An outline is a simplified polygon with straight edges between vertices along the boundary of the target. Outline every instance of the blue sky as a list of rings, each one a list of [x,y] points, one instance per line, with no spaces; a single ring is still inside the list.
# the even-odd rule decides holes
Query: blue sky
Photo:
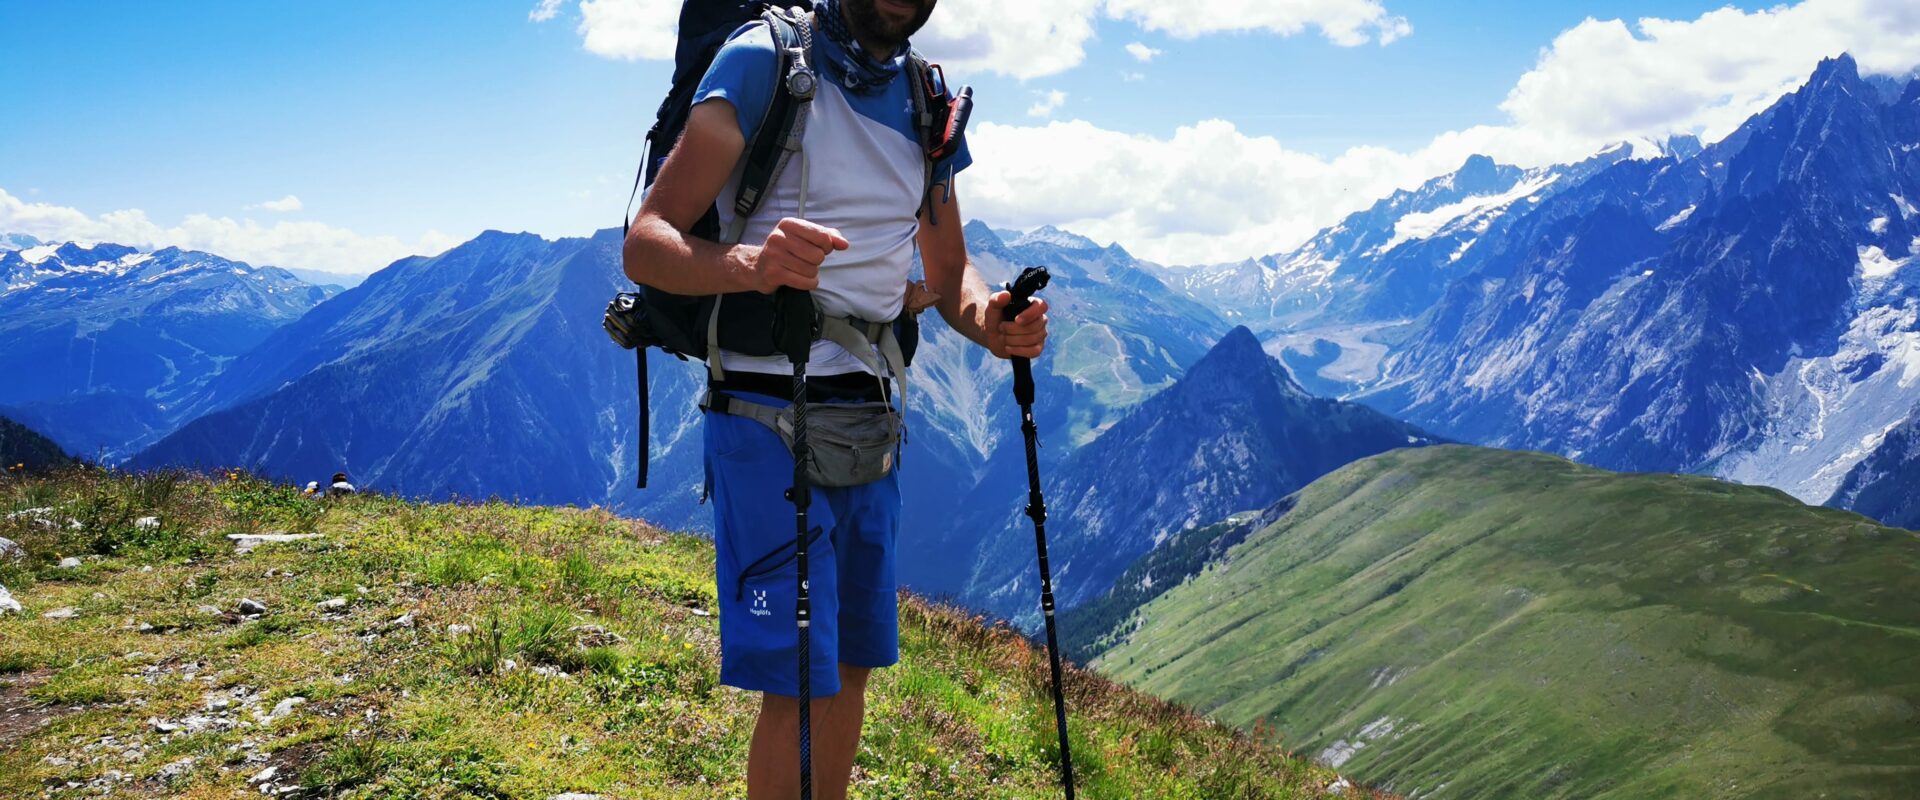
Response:
[[[0,227],[53,235],[126,230],[240,251],[222,254],[346,271],[370,271],[410,249],[444,247],[490,227],[570,236],[617,225],[643,133],[666,86],[668,63],[591,53],[579,3],[559,2],[546,22],[529,18],[537,0],[474,2],[67,2],[0,2],[0,104],[9,110],[0,131],[0,197]],[[1288,160],[1339,174],[1301,177],[1338,183],[1338,206],[1437,174],[1460,153],[1436,147],[1437,136],[1480,128],[1553,127],[1500,107],[1529,72],[1550,72],[1557,38],[1577,28],[1625,53],[1658,37],[1642,32],[1608,38],[1600,21],[1657,16],[1685,23],[1722,5],[1702,2],[1443,3],[1420,0],[1328,0],[1411,28],[1388,42],[1341,46],[1323,31],[1225,30],[1184,37],[1139,15],[1120,14],[1083,12],[1091,31],[1074,66],[1024,78],[1012,60],[958,65],[949,76],[977,87],[977,155],[1014,157],[1049,147],[1097,147],[1106,135],[1142,147],[1135,160],[1165,160],[1156,148],[1177,148],[1180,129],[1218,119],[1232,132],[1222,158],[1272,159],[1277,181],[1289,179]],[[1331,221],[1325,199],[1247,196],[1256,208],[1225,251],[1219,218],[1141,217],[1123,195],[1067,213],[1046,192],[1105,192],[1072,185],[1028,192],[1014,172],[996,173],[983,160],[979,212],[996,225],[1068,224],[1175,263],[1271,252]],[[1354,148],[1380,148],[1404,162],[1345,176]],[[1802,56],[1765,80],[1778,84],[1812,65]],[[1064,96],[1048,116],[1028,113],[1052,91]],[[966,15],[965,0],[945,0],[935,17]],[[1543,160],[1539,147],[1511,146],[1516,161]],[[294,212],[260,207],[290,195],[300,200]],[[1101,163],[1088,163],[1084,181],[1104,187]],[[1126,50],[1133,42],[1160,52],[1144,63]],[[1097,0],[1068,1],[1055,14],[1073,14]],[[628,0],[641,14],[670,0]],[[1559,133],[1571,154],[1586,132]],[[1709,124],[1683,117],[1671,129]]]

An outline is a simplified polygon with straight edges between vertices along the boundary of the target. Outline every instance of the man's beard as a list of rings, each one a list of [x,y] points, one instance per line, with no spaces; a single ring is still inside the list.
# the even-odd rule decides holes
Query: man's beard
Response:
[[[919,6],[918,11],[910,21],[902,22],[880,12],[876,5],[877,0],[843,0],[851,32],[858,39],[877,41],[885,45],[887,52],[872,54],[877,57],[883,57],[896,50],[925,25],[931,14],[937,0],[905,0]]]

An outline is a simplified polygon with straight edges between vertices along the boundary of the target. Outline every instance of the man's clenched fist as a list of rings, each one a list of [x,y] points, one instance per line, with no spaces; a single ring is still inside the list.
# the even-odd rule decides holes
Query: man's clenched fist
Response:
[[[1014,357],[1038,358],[1043,350],[1047,335],[1047,303],[1043,298],[1032,297],[1031,305],[1010,321],[1004,319],[1004,310],[1013,298],[1007,290],[994,293],[989,299],[986,330],[988,348],[993,355],[1002,359]]]
[[[848,249],[849,243],[837,230],[796,218],[783,218],[769,234],[763,246],[748,256],[749,282],[754,290],[770,294],[783,286],[809,291],[817,288],[819,267],[830,252]]]

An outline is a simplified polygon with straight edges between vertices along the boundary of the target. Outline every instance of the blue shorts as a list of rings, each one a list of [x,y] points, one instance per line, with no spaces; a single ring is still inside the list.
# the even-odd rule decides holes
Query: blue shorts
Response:
[[[751,419],[707,411],[704,424],[705,470],[714,510],[721,648],[721,684],[783,696],[798,696],[796,603],[797,579],[795,510],[784,496],[793,478],[793,458],[777,434]],[[841,690],[837,664],[874,668],[890,666],[898,662],[898,608],[894,549],[901,502],[896,472],[878,481],[857,487],[813,488],[808,525],[816,531],[808,546],[813,621],[811,627],[811,693],[818,698]],[[736,391],[739,398],[783,408],[787,400]]]

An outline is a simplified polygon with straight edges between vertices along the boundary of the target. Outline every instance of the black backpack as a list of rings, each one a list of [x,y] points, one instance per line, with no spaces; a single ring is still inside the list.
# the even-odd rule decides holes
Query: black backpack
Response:
[[[812,29],[805,8],[783,8],[772,0],[685,0],[681,9],[672,85],[646,138],[645,155],[636,176],[634,191],[651,186],[688,123],[694,94],[722,45],[741,27],[759,21],[769,27],[778,56],[774,94],[765,118],[741,156],[745,164],[732,211],[741,223],[755,212],[799,145],[816,80],[811,63]],[[637,487],[645,488],[648,476],[650,413],[645,349],[655,346],[681,359],[708,359],[710,340],[724,350],[755,356],[777,355],[773,330],[773,297],[753,291],[714,296],[686,296],[639,284],[636,291],[619,293],[609,304],[602,324],[616,345],[635,350],[639,392],[639,457]],[[947,91],[943,75],[916,52],[911,52],[907,69],[915,129],[929,158],[922,207],[930,205],[935,178],[932,164],[956,150],[970,104],[970,90],[963,89],[958,107]],[[918,340],[917,324],[910,313],[888,323],[908,364]],[[711,241],[724,241],[717,207],[708,210],[689,233]],[[623,233],[631,224],[623,214]]]

